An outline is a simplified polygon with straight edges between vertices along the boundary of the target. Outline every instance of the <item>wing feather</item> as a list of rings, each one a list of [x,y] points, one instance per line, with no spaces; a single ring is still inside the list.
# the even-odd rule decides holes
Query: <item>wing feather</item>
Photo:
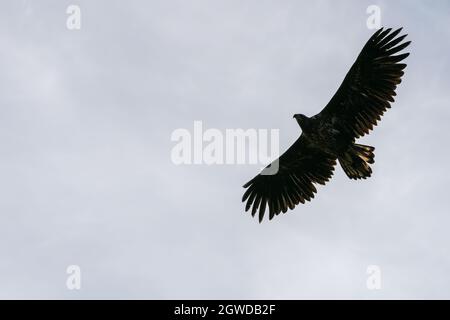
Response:
[[[324,109],[317,116],[334,120],[337,125],[349,132],[349,138],[355,139],[369,133],[381,118],[384,113],[395,100],[397,86],[401,83],[401,78],[407,65],[400,62],[409,56],[409,53],[400,53],[410,45],[411,41],[403,42],[407,35],[399,36],[401,28],[394,31],[390,28],[385,30],[381,27],[367,42],[336,93]]]
[[[312,200],[317,190],[314,183],[325,184],[331,177],[336,163],[336,159],[329,155],[308,146],[303,136],[301,136],[280,158],[276,160],[279,165],[279,169],[277,173],[273,175],[269,175],[259,174],[244,185],[247,189],[243,196],[242,201],[246,202],[245,209],[247,211],[251,210],[252,217],[258,212],[258,217],[260,222],[263,220],[266,209],[269,209],[269,220],[282,212],[285,213],[289,209],[294,209],[297,204]]]

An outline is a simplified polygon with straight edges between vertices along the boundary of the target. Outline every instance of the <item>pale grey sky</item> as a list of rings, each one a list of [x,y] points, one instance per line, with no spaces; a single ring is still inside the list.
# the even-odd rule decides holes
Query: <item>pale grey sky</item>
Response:
[[[0,298],[210,298],[294,299],[305,298],[450,298],[449,212],[448,185],[448,122],[450,114],[449,5],[447,1],[263,1],[259,0],[125,1],[4,1],[0,15],[0,214]],[[208,128],[279,128],[281,149],[286,149],[301,133],[292,117],[294,113],[316,114],[327,103],[373,30],[366,29],[367,5],[380,5],[384,27],[404,27],[412,42],[404,81],[399,88],[397,100],[375,131],[361,142],[377,147],[373,177],[363,182],[350,181],[339,167],[329,185],[320,188],[314,201],[262,225],[243,212],[241,185],[257,173],[255,166],[176,166],[170,161],[171,133],[178,128],[192,128],[194,120],[201,120]],[[73,264],[82,267],[82,288],[78,292],[66,289],[66,267]],[[72,3],[81,6],[82,30],[70,31],[66,28],[66,8]],[[379,265],[382,273],[382,290],[371,291],[366,288],[367,265]]]

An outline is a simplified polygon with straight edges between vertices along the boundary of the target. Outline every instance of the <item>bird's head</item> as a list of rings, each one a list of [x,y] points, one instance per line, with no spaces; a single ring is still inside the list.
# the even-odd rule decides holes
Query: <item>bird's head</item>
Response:
[[[294,114],[293,118],[296,119],[297,122],[302,129],[303,131],[307,126],[307,125],[309,118],[306,116],[302,114]]]

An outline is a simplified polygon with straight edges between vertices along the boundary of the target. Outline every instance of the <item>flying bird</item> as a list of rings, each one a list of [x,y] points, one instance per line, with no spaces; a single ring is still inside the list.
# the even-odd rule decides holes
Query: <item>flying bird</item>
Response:
[[[369,133],[394,101],[395,91],[401,80],[406,64],[401,63],[410,53],[399,53],[412,42],[403,42],[407,35],[398,36],[403,28],[395,30],[381,28],[373,34],[365,45],[335,94],[322,111],[311,117],[300,114],[293,115],[302,130],[301,135],[289,149],[260,173],[243,186],[246,190],[241,201],[246,202],[245,211],[251,210],[252,216],[258,215],[261,223],[267,208],[270,220],[281,212],[285,213],[299,204],[312,199],[317,191],[315,184],[325,184],[332,176],[337,161],[350,179],[366,179],[373,173],[369,165],[374,163],[374,147],[355,143],[356,139]],[[274,168],[278,168],[275,174],[265,174],[265,169]]]

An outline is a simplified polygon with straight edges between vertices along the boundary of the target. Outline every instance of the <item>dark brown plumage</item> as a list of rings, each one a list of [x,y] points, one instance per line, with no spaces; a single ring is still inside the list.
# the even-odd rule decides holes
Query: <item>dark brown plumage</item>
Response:
[[[372,171],[369,165],[374,163],[374,148],[354,143],[356,139],[370,132],[394,100],[395,91],[403,75],[406,64],[401,63],[410,53],[397,54],[409,45],[410,41],[402,42],[407,35],[398,36],[402,29],[395,30],[389,29],[379,29],[367,42],[339,88],[330,101],[320,113],[310,118],[300,114],[294,116],[302,130],[302,134],[293,145],[271,165],[278,164],[277,174],[267,175],[265,170],[244,185],[245,192],[241,201],[246,202],[246,211],[251,210],[253,217],[257,212],[261,223],[267,208],[270,219],[282,212],[292,209],[298,204],[312,199],[317,191],[314,184],[325,184],[331,177],[337,160],[350,179],[365,179],[371,175]]]

